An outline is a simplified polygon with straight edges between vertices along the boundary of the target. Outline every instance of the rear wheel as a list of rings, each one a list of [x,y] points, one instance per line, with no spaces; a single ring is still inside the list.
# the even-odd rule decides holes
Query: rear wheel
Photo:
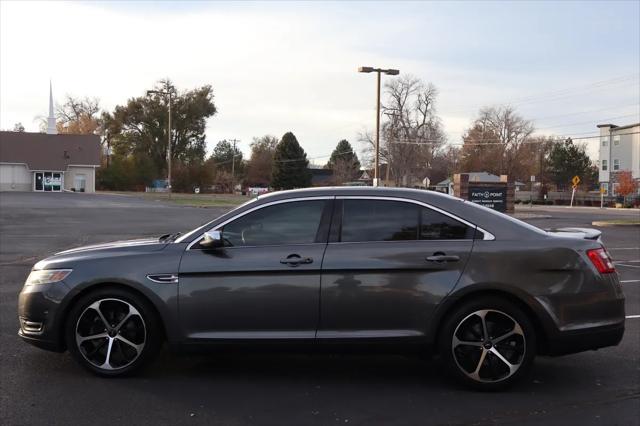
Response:
[[[155,313],[148,302],[135,294],[125,290],[114,288],[104,288],[91,293],[79,300],[68,315],[65,332],[67,347],[76,360],[86,368],[97,374],[105,376],[118,376],[130,374],[139,368],[158,353],[161,342],[161,330]]]
[[[530,370],[535,356],[536,339],[534,328],[526,314],[515,304],[499,298],[487,297],[465,303],[456,309],[445,321],[439,341],[439,352],[448,369],[452,375],[464,383],[480,390],[498,390],[511,385],[527,374]]]

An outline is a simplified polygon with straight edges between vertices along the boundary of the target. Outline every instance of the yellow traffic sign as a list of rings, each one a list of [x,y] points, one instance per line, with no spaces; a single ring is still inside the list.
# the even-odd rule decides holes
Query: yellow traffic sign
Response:
[[[572,178],[572,183],[575,188],[580,182],[580,178],[577,175]]]

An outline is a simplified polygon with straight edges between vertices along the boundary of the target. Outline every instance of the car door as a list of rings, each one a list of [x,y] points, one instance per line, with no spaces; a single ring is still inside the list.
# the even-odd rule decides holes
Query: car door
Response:
[[[415,337],[424,335],[429,320],[436,306],[454,287],[464,269],[473,246],[474,226],[460,221],[442,212],[411,200],[388,199],[360,197],[339,197],[336,201],[330,240],[324,257],[321,287],[321,318],[317,338]]]
[[[320,270],[326,245],[332,208],[332,197],[315,197],[304,199],[274,202],[256,208],[217,227],[221,231],[226,246],[213,249],[204,248],[196,241],[183,254],[179,272],[179,306],[181,326],[186,337],[191,340],[210,339],[241,339],[314,338],[318,323]]]

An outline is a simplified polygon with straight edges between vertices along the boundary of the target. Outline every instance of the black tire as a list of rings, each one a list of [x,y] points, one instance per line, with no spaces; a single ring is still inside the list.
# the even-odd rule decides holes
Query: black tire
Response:
[[[494,391],[505,389],[527,376],[530,372],[536,354],[536,339],[535,330],[530,319],[516,304],[498,297],[481,297],[475,300],[470,300],[457,307],[447,316],[442,325],[438,343],[438,352],[450,375],[465,385],[477,390]],[[485,339],[484,332],[486,328],[489,338]]]
[[[120,288],[104,287],[91,292],[78,300],[70,310],[65,323],[65,339],[68,350],[83,367],[96,374],[105,377],[118,377],[132,374],[151,361],[158,353],[163,341],[163,335],[160,321],[153,308],[147,300],[132,292]],[[93,338],[82,341],[86,336],[101,336]]]

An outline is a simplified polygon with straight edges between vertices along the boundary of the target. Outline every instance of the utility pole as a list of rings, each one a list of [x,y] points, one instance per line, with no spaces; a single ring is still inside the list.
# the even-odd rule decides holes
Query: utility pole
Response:
[[[231,194],[234,194],[235,178],[235,167],[236,147],[236,143],[240,141],[236,139],[232,139],[229,141],[233,143],[232,160],[232,168],[231,189]]]

